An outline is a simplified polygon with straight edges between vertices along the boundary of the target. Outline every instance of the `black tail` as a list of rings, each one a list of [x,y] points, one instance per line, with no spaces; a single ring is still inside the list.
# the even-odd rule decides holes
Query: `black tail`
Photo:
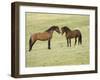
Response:
[[[82,35],[80,33],[79,39],[79,43],[82,44]]]
[[[32,41],[30,37],[29,44],[29,51],[31,51],[32,47]]]

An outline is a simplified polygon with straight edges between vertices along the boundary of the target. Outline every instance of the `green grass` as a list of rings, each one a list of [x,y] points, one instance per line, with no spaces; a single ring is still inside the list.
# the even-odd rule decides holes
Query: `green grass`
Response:
[[[65,65],[76,65],[85,64],[89,64],[89,27],[89,16],[83,15],[71,15],[57,14],[53,14],[37,13],[26,13],[26,44],[26,67],[31,67],[44,66],[48,66]],[[29,47],[29,39],[31,34],[39,32],[42,32],[49,28],[49,27],[53,25],[58,25],[60,29],[63,26],[69,26],[70,29],[75,30],[73,29],[77,28],[81,31],[83,40],[83,44],[82,45],[78,45],[74,46],[74,39],[72,39],[72,47],[67,47],[66,40],[64,35],[58,34],[55,32],[54,31],[53,37],[51,41],[51,50],[49,50],[47,49],[48,45],[48,42],[46,41],[37,41],[34,45],[31,52],[28,51]]]

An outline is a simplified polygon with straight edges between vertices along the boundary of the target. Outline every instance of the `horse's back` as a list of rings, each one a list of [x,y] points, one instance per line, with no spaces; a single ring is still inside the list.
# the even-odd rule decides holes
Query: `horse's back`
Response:
[[[66,34],[66,36],[72,38],[80,36],[81,34],[80,30],[76,29],[76,30],[71,31]]]

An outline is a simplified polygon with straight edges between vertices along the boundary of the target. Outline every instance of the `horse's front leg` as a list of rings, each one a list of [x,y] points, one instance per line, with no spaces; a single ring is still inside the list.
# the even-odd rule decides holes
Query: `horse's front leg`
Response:
[[[32,49],[32,47],[36,41],[36,40],[32,42],[32,40],[30,40],[29,43],[29,51],[33,50]]]
[[[51,40],[49,38],[48,43],[48,49],[51,49]]]
[[[67,47],[69,47],[69,39],[67,37]]]

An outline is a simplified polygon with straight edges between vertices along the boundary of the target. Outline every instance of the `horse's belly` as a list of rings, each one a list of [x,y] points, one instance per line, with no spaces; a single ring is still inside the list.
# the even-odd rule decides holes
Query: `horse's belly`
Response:
[[[47,38],[38,38],[38,40],[43,41],[45,41],[49,39]]]
[[[74,38],[76,37],[72,35],[70,36],[64,36],[67,38]]]
[[[69,38],[75,38],[75,36],[73,35]]]
[[[37,36],[37,39],[43,41],[48,40],[51,36],[47,34],[41,34]]]

